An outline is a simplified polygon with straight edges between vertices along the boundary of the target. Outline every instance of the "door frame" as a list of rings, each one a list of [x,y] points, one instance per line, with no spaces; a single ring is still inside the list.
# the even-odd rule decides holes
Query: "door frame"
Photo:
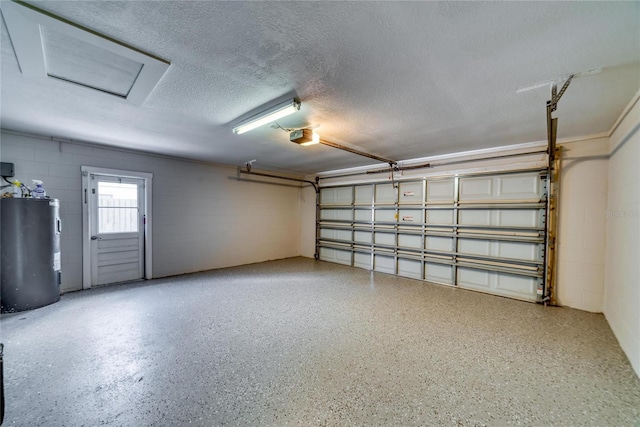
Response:
[[[82,285],[82,289],[87,289],[91,288],[91,247],[89,219],[89,204],[90,174],[141,179],[144,183],[144,210],[143,214],[145,219],[143,231],[144,231],[143,241],[144,245],[143,253],[144,265],[143,278],[147,280],[152,279],[152,182],[153,174],[151,173],[122,170],[87,166],[81,166],[82,178],[82,192],[81,197],[83,210],[82,211],[82,231],[83,251],[82,264],[83,268]]]

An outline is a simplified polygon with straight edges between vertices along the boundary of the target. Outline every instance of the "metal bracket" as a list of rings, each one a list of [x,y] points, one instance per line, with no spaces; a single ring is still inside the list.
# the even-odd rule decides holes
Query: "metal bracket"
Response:
[[[545,271],[544,296],[543,301],[552,305],[556,305],[555,294],[555,276],[556,262],[555,258],[556,250],[557,220],[558,183],[560,162],[558,161],[556,144],[558,119],[553,117],[553,112],[557,111],[557,105],[569,86],[575,75],[573,74],[568,76],[566,80],[559,91],[555,82],[551,87],[551,98],[547,103],[546,107],[547,113],[547,133],[548,145],[547,149],[548,159],[548,172],[546,189],[547,207],[545,214],[545,244],[546,248],[545,255]]]
[[[551,99],[547,103],[547,121],[548,143],[548,150],[547,150],[549,162],[549,167],[550,171],[553,170],[553,163],[555,158],[557,131],[557,118],[552,117],[552,113],[556,111],[558,103],[569,86],[574,76],[573,74],[569,75],[559,92],[555,83],[551,86]]]

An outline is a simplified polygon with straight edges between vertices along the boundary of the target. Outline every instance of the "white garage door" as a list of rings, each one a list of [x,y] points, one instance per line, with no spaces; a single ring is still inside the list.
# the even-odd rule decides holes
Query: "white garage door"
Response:
[[[530,301],[539,300],[544,293],[544,271],[546,191],[546,169],[522,172],[419,179],[392,184],[387,182],[325,187],[320,189],[317,245],[320,259],[347,265]]]

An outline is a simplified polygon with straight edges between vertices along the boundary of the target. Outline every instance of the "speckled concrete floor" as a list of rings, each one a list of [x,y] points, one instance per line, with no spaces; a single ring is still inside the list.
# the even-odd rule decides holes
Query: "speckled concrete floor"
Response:
[[[64,295],[58,304],[27,312],[3,316],[0,326],[5,349],[6,425],[43,426],[76,426],[267,425],[616,425],[634,425],[640,418],[640,384],[602,315],[561,308],[552,308],[300,258],[284,260]]]

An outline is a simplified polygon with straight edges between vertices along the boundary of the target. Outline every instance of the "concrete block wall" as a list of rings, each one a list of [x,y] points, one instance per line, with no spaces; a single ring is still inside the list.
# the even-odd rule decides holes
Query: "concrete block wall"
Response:
[[[45,138],[2,132],[0,143],[0,160],[15,163],[16,178],[30,185],[32,179],[42,179],[49,196],[60,199],[63,225],[61,242],[63,281],[62,291],[82,289],[82,227],[81,166],[90,166],[153,173],[153,278],[290,257],[299,255],[300,227],[300,189],[295,185],[274,185],[237,179],[237,170],[232,167],[216,166],[95,146],[56,142]]]

